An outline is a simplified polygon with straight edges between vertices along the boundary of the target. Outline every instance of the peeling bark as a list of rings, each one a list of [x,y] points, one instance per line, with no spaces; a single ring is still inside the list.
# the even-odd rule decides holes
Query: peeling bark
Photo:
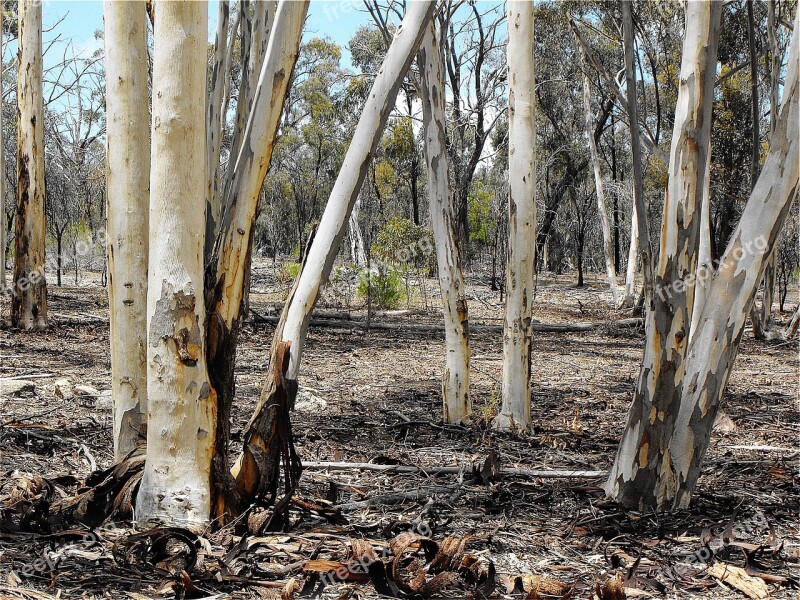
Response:
[[[420,75],[418,79],[423,109],[423,128],[425,139],[425,156],[428,178],[427,190],[436,252],[445,328],[445,366],[442,382],[444,422],[459,423],[468,420],[472,411],[469,395],[469,361],[470,357],[467,301],[458,248],[452,189],[449,178],[449,165],[446,142],[445,86],[439,33],[432,18],[417,59]]]
[[[120,461],[145,440],[147,417],[147,378],[146,367],[147,345],[147,296],[150,153],[146,32],[146,13],[138,3],[105,0],[104,5],[104,20],[106,47],[106,66],[107,164],[106,171],[108,292],[109,296],[111,371],[113,407],[113,435],[115,460]]]
[[[536,204],[535,200],[536,182],[535,156],[536,146],[535,122],[534,35],[534,5],[526,0],[509,0],[507,4],[508,38],[507,51],[509,90],[509,174],[508,225],[509,237],[506,276],[506,299],[503,329],[502,407],[500,413],[493,421],[493,428],[502,430],[526,429],[530,426],[532,317],[536,261]]]
[[[194,2],[159,2],[154,34],[152,146],[148,294],[147,387],[148,409],[147,457],[136,505],[138,521],[145,522],[155,519],[168,522],[207,523],[211,512],[212,459],[215,447],[217,412],[215,392],[209,385],[205,353],[205,316],[203,290],[203,251],[205,227],[206,166],[204,104],[207,58],[207,5]]]
[[[779,119],[762,172],[744,210],[740,221],[722,258],[719,271],[710,282],[707,300],[700,310],[699,328],[690,346],[681,391],[682,397],[670,446],[671,460],[665,461],[658,487],[665,490],[659,504],[681,509],[688,505],[700,472],[700,466],[708,447],[714,421],[736,357],[748,313],[766,265],[798,194],[800,175],[800,95],[798,80],[798,66],[800,56],[800,14],[795,19],[782,105]]]
[[[17,118],[18,135],[17,146],[17,179],[18,185],[15,236],[15,257],[11,297],[11,318],[13,326],[25,330],[44,330],[47,326],[47,295],[45,273],[45,240],[46,236],[44,207],[45,197],[44,149],[43,133],[44,121],[42,86],[42,4],[35,0],[20,0],[18,7],[18,45]]]
[[[641,509],[661,506],[663,497],[671,492],[659,487],[664,463],[669,463],[669,446],[674,422],[680,402],[680,383],[684,374],[686,349],[690,333],[699,242],[704,183],[710,164],[710,139],[717,50],[722,3],[715,0],[711,2],[695,2],[686,4],[686,32],[684,42],[678,94],[662,223],[660,253],[646,325],[647,336],[642,366],[620,446],[606,486],[608,494],[623,504]]]
[[[389,115],[394,107],[398,90],[422,41],[426,25],[434,12],[435,2],[419,1],[408,4],[406,15],[397,31],[368,97],[314,238],[308,246],[301,271],[290,293],[274,335],[270,362],[275,365],[283,348],[290,349],[283,376],[283,388],[277,381],[275,368],[268,375],[258,405],[244,432],[244,450],[233,470],[240,488],[247,493],[274,488],[282,453],[285,461],[290,455],[287,448],[268,442],[280,438],[288,423],[282,422],[283,415],[273,407],[282,405],[282,388],[288,390],[288,406],[292,408],[297,386],[298,370],[309,323],[322,286],[329,276],[347,227],[348,220]]]
[[[259,195],[270,161],[288,87],[298,55],[302,30],[308,7],[308,1],[298,2],[283,0],[277,9],[274,32],[271,36],[253,95],[252,107],[237,155],[225,183],[222,198],[223,212],[219,231],[206,272],[207,342],[207,357],[210,381],[217,398],[218,414],[213,474],[214,484],[214,515],[223,522],[248,506],[256,488],[237,486],[230,475],[228,459],[230,430],[230,410],[235,391],[234,368],[252,247],[252,241]]]

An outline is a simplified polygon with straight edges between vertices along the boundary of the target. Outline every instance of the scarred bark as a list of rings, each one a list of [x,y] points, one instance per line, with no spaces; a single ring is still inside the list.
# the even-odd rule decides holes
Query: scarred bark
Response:
[[[469,419],[472,409],[469,397],[469,362],[470,356],[467,300],[457,243],[452,189],[449,178],[449,164],[446,145],[445,89],[439,33],[432,19],[418,57],[420,95],[423,107],[423,124],[425,140],[425,156],[428,178],[428,194],[431,220],[435,243],[445,327],[445,368],[442,381],[444,420],[450,423],[458,423]]]
[[[534,79],[534,4],[527,1],[507,1],[508,39],[507,52],[509,91],[509,215],[508,226],[509,236],[506,281],[507,291],[503,335],[502,407],[493,424],[494,428],[503,430],[528,428],[530,424],[532,312],[536,262],[535,257],[536,250],[535,153],[536,149]]]
[[[17,178],[18,182],[14,270],[11,293],[11,318],[13,326],[26,330],[42,330],[47,328],[47,296],[45,273],[45,180],[44,165],[42,71],[42,3],[36,0],[20,0],[18,7],[18,29],[19,33],[17,99]]]
[[[680,384],[685,366],[684,359],[690,331],[699,240],[704,181],[710,165],[710,137],[718,37],[722,6],[719,0],[711,2],[687,3],[686,8],[687,31],[685,35],[669,167],[661,234],[659,261],[655,274],[651,308],[647,315],[647,338],[642,366],[618,453],[606,486],[607,492],[620,503],[642,509],[661,506],[662,491],[656,488],[664,453],[668,462],[670,437],[680,398]]]
[[[203,251],[205,227],[206,158],[203,96],[206,86],[207,44],[207,8],[204,3],[190,2],[159,2],[154,34],[152,145],[148,293],[147,397],[148,403],[147,459],[136,502],[137,519],[144,522],[155,519],[171,522],[207,523],[212,501],[211,481],[217,414],[215,391],[209,386],[205,353],[205,316],[203,290]]]
[[[285,460],[291,457],[286,438],[289,417],[274,407],[284,405],[283,390],[287,390],[289,407],[293,406],[301,355],[312,313],[323,284],[328,278],[347,227],[348,220],[389,115],[394,107],[398,89],[421,43],[427,23],[433,14],[435,3],[427,1],[409,3],[406,15],[397,31],[368,97],[314,238],[306,253],[301,271],[289,295],[273,338],[271,361],[274,366],[282,352],[290,354],[283,371],[283,384],[279,385],[275,368],[269,373],[255,412],[244,431],[244,451],[233,470],[240,489],[247,493],[276,488],[282,453]],[[289,476],[293,476],[293,466],[285,464]]]
[[[259,195],[272,155],[277,130],[291,76],[298,56],[302,29],[309,2],[281,1],[275,17],[275,29],[270,37],[258,80],[253,91],[252,107],[233,166],[225,183],[222,198],[223,212],[218,236],[213,249],[206,272],[207,342],[207,357],[211,388],[216,392],[218,417],[213,472],[214,486],[214,516],[224,522],[248,506],[258,487],[235,485],[229,470],[230,410],[235,391],[234,368],[252,246],[253,231]]]
[[[141,4],[108,0],[104,4],[104,19],[106,47],[107,184],[107,250],[113,419],[114,457],[119,461],[145,439],[147,416],[147,376],[146,372],[147,338],[147,294],[150,151],[146,33],[146,14]]]

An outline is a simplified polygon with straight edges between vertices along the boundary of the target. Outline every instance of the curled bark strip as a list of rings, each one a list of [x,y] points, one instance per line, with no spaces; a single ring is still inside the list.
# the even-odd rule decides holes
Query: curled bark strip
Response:
[[[148,567],[175,575],[185,572],[191,572],[197,564],[199,540],[197,536],[187,529],[174,527],[152,528],[140,533],[127,536],[114,545],[112,553],[115,561],[119,564],[126,567]]]

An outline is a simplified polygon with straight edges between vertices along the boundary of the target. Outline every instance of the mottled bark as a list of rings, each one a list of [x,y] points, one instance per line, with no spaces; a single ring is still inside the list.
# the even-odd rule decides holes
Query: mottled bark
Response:
[[[681,67],[662,224],[659,260],[655,273],[653,293],[646,323],[647,336],[642,366],[620,446],[606,486],[608,494],[623,504],[641,509],[661,507],[664,491],[659,486],[664,461],[668,462],[672,429],[680,401],[680,384],[685,368],[685,358],[693,307],[695,278],[704,276],[696,272],[703,196],[703,183],[710,165],[710,140],[717,51],[722,5],[720,0],[709,2],[693,2],[686,5],[686,25]]]
[[[780,117],[760,176],[725,252],[718,272],[710,282],[707,300],[700,310],[699,328],[690,346],[681,387],[681,402],[668,452],[662,464],[656,489],[660,490],[658,505],[683,509],[689,504],[709,442],[715,418],[737,354],[747,315],[768,259],[774,248],[781,230],[797,197],[800,174],[800,94],[798,80],[798,65],[800,58],[800,14],[795,19]]]
[[[113,435],[115,460],[119,461],[145,440],[147,417],[147,304],[148,240],[150,173],[150,116],[148,107],[147,36],[146,13],[139,3],[105,0],[104,5],[104,20],[106,47],[106,108],[107,150],[106,156],[107,250],[112,395],[113,401]]]
[[[445,367],[442,380],[442,396],[445,422],[458,423],[468,420],[472,411],[469,395],[469,361],[470,357],[467,298],[458,249],[452,187],[450,183],[446,136],[445,88],[440,40],[440,35],[432,19],[418,56],[420,96],[423,108],[423,131],[425,138],[425,161],[428,177],[427,188],[430,215],[435,244],[445,328]]]
[[[146,464],[137,497],[137,519],[144,522],[156,519],[168,522],[206,523],[210,518],[212,497],[211,482],[217,415],[215,392],[209,385],[205,353],[205,313],[203,292],[206,172],[204,103],[207,61],[207,5],[196,2],[160,2],[154,32],[149,268],[147,315],[148,322],[147,369],[148,423]]]
[[[536,148],[535,119],[536,111],[534,91],[534,6],[526,0],[512,0],[507,3],[508,39],[507,52],[509,91],[509,179],[508,220],[509,236],[506,276],[506,297],[503,336],[502,407],[492,426],[500,430],[526,429],[530,426],[532,313],[535,278],[536,228],[536,208],[535,195],[536,185],[535,154]]]
[[[45,242],[46,236],[44,207],[45,197],[44,146],[43,137],[44,121],[42,85],[42,3],[35,0],[21,0],[18,5],[18,23],[17,140],[17,209],[15,219],[15,257],[11,296],[11,318],[13,326],[25,330],[42,330],[47,328],[47,295],[45,273]]]

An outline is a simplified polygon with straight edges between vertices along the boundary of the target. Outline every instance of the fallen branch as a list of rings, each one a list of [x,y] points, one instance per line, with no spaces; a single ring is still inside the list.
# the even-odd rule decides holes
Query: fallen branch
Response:
[[[320,461],[314,462],[303,462],[303,468],[310,470],[359,470],[395,473],[420,473],[432,475],[469,473],[481,470],[479,465],[466,464],[461,466],[441,467],[420,467],[409,465],[386,465],[367,463],[333,462]],[[593,478],[606,476],[608,472],[597,470],[534,470],[510,468],[500,468],[499,474],[507,476],[513,476],[537,478]]]
[[[560,332],[569,333],[586,332],[606,328],[638,328],[643,326],[643,318],[630,318],[613,321],[565,323],[534,323],[532,327],[534,332]],[[369,323],[369,329],[374,330],[397,331],[414,331],[436,333],[444,333],[444,326],[440,324],[400,323],[373,322]],[[342,329],[368,329],[365,319],[329,319],[320,317],[311,319],[310,326],[315,327],[326,327]],[[497,334],[502,333],[502,325],[470,324],[470,330],[474,332]],[[253,315],[252,322],[277,324],[280,317]]]

